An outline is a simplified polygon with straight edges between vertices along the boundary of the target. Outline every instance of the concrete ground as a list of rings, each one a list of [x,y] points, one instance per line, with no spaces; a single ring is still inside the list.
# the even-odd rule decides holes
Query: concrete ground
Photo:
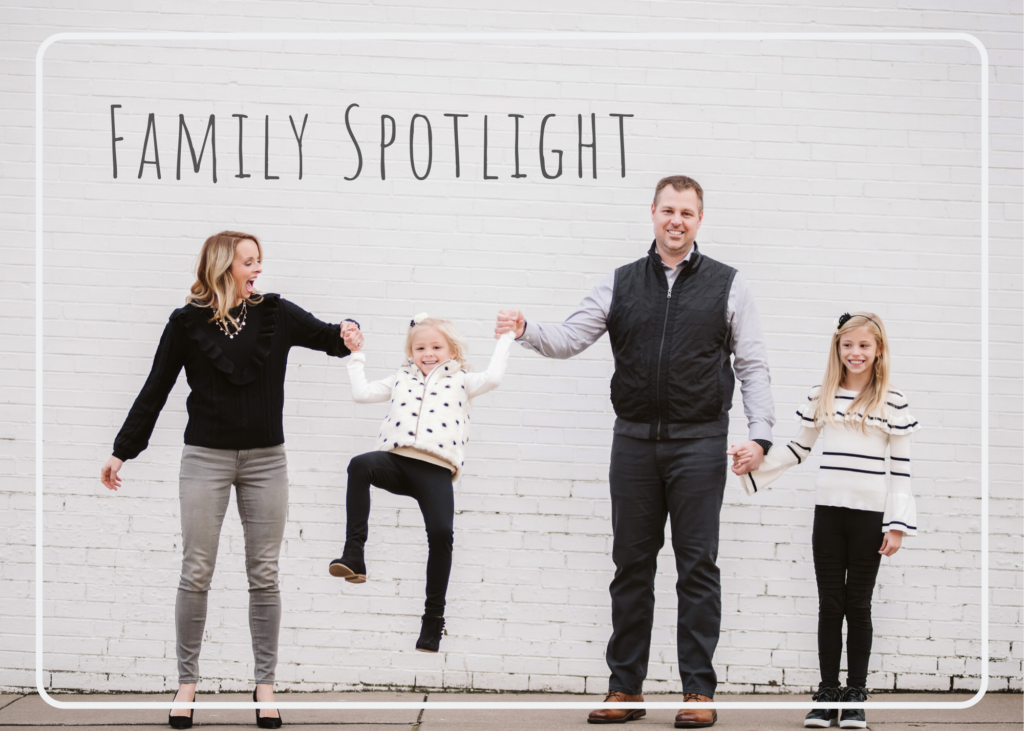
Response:
[[[436,710],[427,709],[374,710],[282,710],[285,725],[305,730],[340,729],[347,731],[429,731],[438,730],[473,731],[480,729],[539,729],[545,731],[594,728],[586,723],[586,710]],[[70,727],[115,728],[121,731],[166,727],[167,710],[67,710],[50,707],[38,694],[0,694],[0,730],[17,729],[48,731]],[[967,710],[893,710],[868,712],[869,727],[886,731],[913,731],[918,729],[984,731],[1016,731],[1024,726],[1024,698],[1017,694],[987,695],[980,703]],[[338,701],[489,701],[582,702],[587,696],[548,694],[486,694],[365,692],[361,693],[278,693],[278,700],[315,702]],[[782,731],[802,728],[803,710],[722,710],[715,728],[720,731]],[[195,727],[210,731],[255,725],[253,710],[195,710]],[[871,696],[874,701],[945,702],[968,700],[971,694],[886,694]],[[629,730],[672,728],[675,710],[651,710],[645,718],[626,724]],[[133,701],[152,702],[164,697],[150,694],[59,695],[61,701]],[[803,696],[717,696],[721,701],[747,701],[771,703],[810,700]],[[245,694],[221,694],[205,698],[220,701],[249,701]],[[652,701],[673,701],[673,696],[660,695],[647,697]],[[602,698],[594,698],[595,707]]]

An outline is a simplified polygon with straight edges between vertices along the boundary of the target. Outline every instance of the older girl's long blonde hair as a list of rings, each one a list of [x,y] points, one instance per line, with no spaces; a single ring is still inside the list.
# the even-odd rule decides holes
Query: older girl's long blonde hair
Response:
[[[255,305],[262,301],[262,296],[255,290],[249,295],[237,292],[235,281],[230,272],[234,259],[236,246],[240,241],[249,240],[255,242],[262,262],[262,247],[257,237],[250,234],[232,231],[223,231],[208,238],[205,242],[200,253],[196,269],[197,281],[190,287],[190,293],[186,299],[187,303],[202,307],[208,307],[214,310],[211,322],[218,319],[229,322],[237,329],[238,323],[228,312],[240,295],[249,305]]]
[[[837,391],[845,379],[847,370],[840,357],[840,342],[843,335],[856,329],[865,328],[874,335],[878,351],[873,365],[871,381],[858,394],[846,410],[855,425],[859,423],[860,430],[865,431],[867,417],[885,418],[885,407],[888,399],[890,366],[888,341],[881,318],[872,312],[855,312],[834,331],[824,378],[819,393],[814,415],[815,421],[821,420],[836,425],[834,404]]]
[[[461,368],[466,369],[470,368],[467,356],[467,347],[462,337],[451,321],[439,318],[428,317],[425,313],[413,318],[408,331],[405,346],[405,354],[409,363],[413,363],[412,343],[415,333],[430,328],[436,329],[445,339],[451,352],[451,357],[459,363]]]

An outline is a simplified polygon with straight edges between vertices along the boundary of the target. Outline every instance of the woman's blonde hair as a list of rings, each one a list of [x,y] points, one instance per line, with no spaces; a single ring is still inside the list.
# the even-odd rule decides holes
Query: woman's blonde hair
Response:
[[[211,307],[214,311],[211,321],[218,319],[229,322],[237,328],[239,323],[228,313],[236,299],[240,296],[251,305],[257,305],[263,298],[255,289],[250,295],[237,292],[235,282],[230,272],[234,259],[236,246],[240,241],[249,240],[255,242],[262,262],[262,247],[257,237],[250,234],[232,231],[224,231],[207,238],[200,253],[196,268],[197,281],[191,286],[190,293],[186,299],[187,303],[202,307]]]
[[[890,366],[888,341],[882,320],[878,315],[868,312],[856,312],[846,318],[833,334],[825,375],[819,393],[814,415],[815,421],[822,420],[834,425],[836,413],[834,407],[836,394],[847,374],[847,370],[841,359],[840,342],[843,335],[854,330],[865,328],[874,336],[878,351],[873,365],[871,381],[861,390],[846,410],[859,425],[862,431],[866,431],[866,417],[870,416],[885,419],[885,406],[888,399]]]
[[[451,352],[451,357],[459,363],[461,368],[466,369],[470,368],[467,358],[467,347],[463,339],[451,321],[439,318],[435,318],[424,315],[417,315],[411,323],[407,335],[405,346],[405,353],[409,363],[413,362],[412,344],[414,335],[421,330],[432,328],[440,332],[446,341]]]

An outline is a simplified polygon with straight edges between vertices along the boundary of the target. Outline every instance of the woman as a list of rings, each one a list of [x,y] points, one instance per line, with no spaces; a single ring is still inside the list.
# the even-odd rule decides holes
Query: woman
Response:
[[[350,353],[343,340],[346,334],[354,344],[363,341],[356,322],[349,320],[339,325],[327,324],[276,294],[259,295],[254,284],[262,269],[262,249],[256,236],[227,230],[208,238],[203,247],[187,304],[172,313],[161,338],[149,376],[115,440],[113,454],[101,470],[101,482],[112,491],[120,487],[119,469],[147,447],[155,422],[183,366],[191,389],[179,480],[183,545],[183,562],[175,609],[179,686],[175,701],[192,702],[199,677],[198,662],[206,616],[207,599],[232,483],[235,487],[238,510],[244,529],[250,608],[250,628],[255,661],[254,701],[272,702],[281,609],[278,581],[278,560],[286,519],[288,488],[282,419],[285,375],[289,348],[300,345],[342,358]],[[191,728],[192,711],[174,708],[168,720],[173,728]],[[277,710],[256,711],[258,727],[277,728],[282,724]]]

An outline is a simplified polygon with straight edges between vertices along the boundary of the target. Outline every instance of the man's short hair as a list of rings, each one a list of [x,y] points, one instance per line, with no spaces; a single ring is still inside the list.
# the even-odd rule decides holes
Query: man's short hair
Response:
[[[660,193],[665,187],[672,186],[675,191],[680,192],[690,189],[694,190],[697,196],[699,203],[699,212],[703,211],[703,189],[697,181],[687,176],[678,175],[662,178],[658,183],[655,190],[654,203],[656,205]]]

